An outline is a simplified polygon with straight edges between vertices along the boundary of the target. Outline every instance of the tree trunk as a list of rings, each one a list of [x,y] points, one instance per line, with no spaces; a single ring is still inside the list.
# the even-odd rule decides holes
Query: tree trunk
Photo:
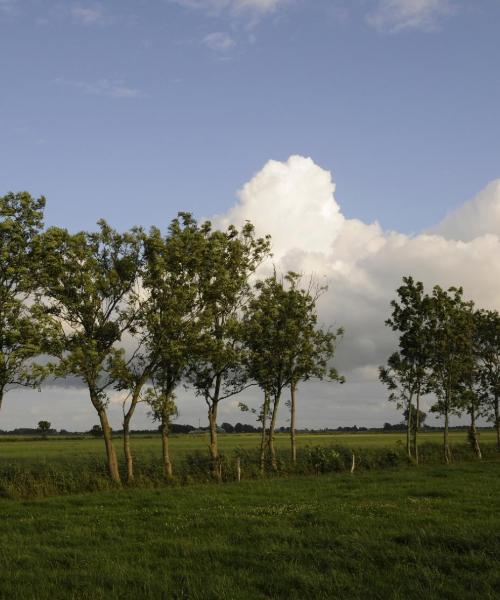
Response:
[[[290,406],[291,416],[290,428],[291,442],[291,453],[292,463],[295,467],[297,461],[296,452],[296,432],[295,428],[296,416],[296,406],[295,397],[296,387],[295,382],[292,381],[290,390],[291,392],[291,402]]]
[[[167,480],[171,480],[173,475],[172,464],[170,459],[169,448],[169,431],[168,433],[169,426],[169,422],[165,423],[162,423],[161,433],[162,443],[162,451],[163,465],[164,475]]]
[[[138,403],[141,391],[148,378],[149,373],[145,372],[137,382],[133,391],[130,404],[128,411],[124,414],[123,427],[123,436],[124,452],[126,467],[126,474],[127,482],[131,483],[134,479],[134,468],[130,440],[130,424],[137,405]]]
[[[408,412],[407,419],[407,435],[406,446],[408,458],[411,460],[412,456],[411,445],[411,434],[412,412],[412,407],[413,409],[412,400],[412,396],[410,393],[410,397],[408,403],[407,414]]]
[[[108,417],[104,408],[99,408],[98,413],[104,438],[107,457],[108,470],[111,478],[115,483],[120,484],[121,482],[117,458],[112,438],[112,431],[108,421]]]
[[[449,444],[449,412],[447,407],[445,412],[445,416],[444,439],[444,444],[443,448],[444,452],[444,460],[447,465],[451,462],[451,456]]]
[[[275,396],[273,404],[273,408],[271,420],[268,437],[268,446],[271,459],[271,464],[272,468],[276,473],[278,470],[278,468],[274,443],[274,433],[276,424],[278,407],[280,398],[280,396]]]
[[[413,435],[414,440],[413,441],[414,459],[416,464],[419,465],[418,442],[418,435],[420,423],[419,409],[420,405],[420,390],[418,388],[416,398],[416,408],[415,423]]]
[[[264,400],[262,418],[262,430],[260,450],[260,471],[263,476],[265,469],[266,441],[266,433],[267,417],[269,410],[269,394],[266,392],[264,396]]]
[[[479,444],[476,426],[476,420],[475,407],[471,404],[470,411],[471,421],[469,433],[469,437],[472,448],[477,457],[480,459],[482,458],[481,450]]]
[[[210,453],[212,464],[212,475],[219,483],[222,479],[221,466],[218,448],[217,427],[217,416],[218,400],[213,400],[209,405],[208,414],[210,433]]]
[[[494,410],[495,426],[497,442],[497,451],[499,451],[500,453],[500,417],[499,402],[499,398],[497,394],[495,394],[494,403]],[[0,407],[1,405],[1,400],[0,402]]]
[[[125,416],[123,423],[123,443],[124,453],[126,468],[126,479],[128,483],[133,482],[134,478],[133,458],[131,450],[130,441],[130,420]]]

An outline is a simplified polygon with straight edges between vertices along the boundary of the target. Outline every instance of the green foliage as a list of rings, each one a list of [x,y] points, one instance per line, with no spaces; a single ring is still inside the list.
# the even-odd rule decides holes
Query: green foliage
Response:
[[[341,328],[334,332],[318,328],[317,321],[316,302],[324,287],[313,293],[300,287],[300,275],[290,272],[281,281],[275,275],[256,284],[257,295],[246,306],[243,333],[247,350],[246,361],[249,377],[257,382],[260,387],[275,398],[279,398],[284,388],[312,378],[336,380],[344,381],[331,366],[330,362],[334,355],[337,340],[342,334]]]
[[[35,201],[28,193],[10,194],[0,197],[0,407],[6,390],[14,386],[23,386],[38,387],[47,373],[47,369],[34,363],[33,359],[47,351],[55,328],[54,323],[41,308],[37,301],[39,286],[38,276],[41,267],[39,248],[40,233],[43,226],[43,211],[46,201],[43,197]]]
[[[123,355],[123,350],[118,347],[124,332],[133,330],[136,314],[127,309],[134,303],[138,272],[141,261],[140,236],[137,230],[122,235],[110,228],[104,221],[99,221],[99,232],[70,234],[66,229],[50,228],[43,237],[42,251],[44,264],[43,288],[47,309],[63,324],[57,348],[53,352],[60,360],[52,369],[58,377],[72,375],[82,379],[87,385],[96,410],[103,410],[108,402],[106,392],[115,382],[114,362]]]

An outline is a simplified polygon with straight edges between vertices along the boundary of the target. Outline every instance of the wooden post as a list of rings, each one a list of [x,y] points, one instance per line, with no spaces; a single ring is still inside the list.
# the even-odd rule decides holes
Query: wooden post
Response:
[[[241,464],[240,457],[237,457],[236,462],[236,469],[237,481],[240,482],[241,480]]]
[[[352,456],[352,463],[350,473],[353,474],[356,466],[355,455],[353,451]]]

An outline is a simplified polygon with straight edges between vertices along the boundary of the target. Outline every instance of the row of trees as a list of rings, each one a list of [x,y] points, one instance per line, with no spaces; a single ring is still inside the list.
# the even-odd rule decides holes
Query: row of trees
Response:
[[[407,427],[407,450],[409,457],[418,462],[418,436],[422,414],[420,408],[422,397],[430,394],[433,399],[431,411],[444,417],[443,454],[447,464],[451,459],[449,436],[449,416],[468,414],[470,418],[469,439],[477,456],[482,457],[476,427],[477,417],[484,417],[493,422],[496,432],[498,449],[500,450],[500,416],[499,409],[500,387],[500,316],[497,311],[476,309],[473,302],[464,300],[462,287],[445,290],[436,285],[430,294],[425,293],[423,284],[406,276],[397,292],[398,298],[391,303],[392,313],[386,324],[399,334],[399,350],[391,355],[386,366],[380,368],[380,380],[391,390],[390,399],[396,401],[400,407],[404,408]]]
[[[123,433],[127,481],[135,478],[131,440],[131,424],[138,402],[147,402],[162,431],[164,471],[168,478],[173,473],[168,447],[168,431],[176,412],[175,391],[180,384],[189,385],[206,404],[210,433],[210,452],[214,478],[221,478],[217,430],[219,403],[252,385],[258,385],[264,394],[259,416],[262,425],[261,466],[277,467],[274,440],[278,411],[285,389],[290,390],[292,460],[296,458],[295,417],[298,383],[313,378],[343,380],[330,365],[341,330],[324,330],[317,325],[316,302],[323,289],[310,283],[305,289],[296,273],[272,277],[250,284],[260,263],[270,256],[270,237],[257,237],[250,222],[240,230],[231,225],[224,231],[213,229],[209,221],[199,225],[190,214],[182,213],[172,221],[165,235],[155,226],[148,234],[138,227],[121,234],[101,220],[97,231],[73,233],[59,227],[43,228],[44,198],[36,200],[26,193],[10,194],[0,198],[0,408],[6,391],[16,385],[38,387],[47,376],[79,378],[85,384],[102,429],[110,477],[120,483],[121,477],[107,413],[111,392],[120,390],[126,398],[123,404]],[[50,358],[36,361],[42,355]]]

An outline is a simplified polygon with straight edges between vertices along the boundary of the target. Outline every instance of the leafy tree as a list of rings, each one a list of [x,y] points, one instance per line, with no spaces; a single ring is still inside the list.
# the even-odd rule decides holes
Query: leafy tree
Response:
[[[137,293],[137,276],[141,261],[140,238],[136,230],[122,235],[110,228],[104,221],[100,221],[98,232],[70,234],[66,229],[50,228],[44,236],[43,250],[44,266],[44,293],[48,309],[63,325],[58,347],[53,353],[60,359],[53,372],[58,376],[72,375],[83,380],[88,389],[91,402],[98,415],[104,438],[110,477],[116,482],[120,482],[118,464],[107,414],[108,393],[117,381],[113,365],[125,352],[118,346],[125,332],[133,331],[135,316],[128,310],[130,294]]]
[[[336,340],[342,331],[333,332],[321,330],[317,326],[316,304],[317,296],[299,287],[300,279],[299,275],[289,272],[281,282],[275,275],[256,284],[257,294],[249,303],[245,313],[243,334],[247,350],[246,363],[249,378],[255,380],[264,392],[264,401],[260,416],[263,432],[261,444],[261,469],[265,460],[265,434],[268,416],[270,419],[267,445],[273,470],[277,469],[276,455],[274,445],[274,434],[280,400],[284,389],[290,386],[291,394],[291,444],[292,462],[296,461],[295,419],[296,401],[296,390],[298,383],[315,377],[321,379],[328,377],[332,380],[342,380],[334,369],[327,367],[334,354]]]
[[[91,429],[89,433],[93,436],[96,437],[102,437],[103,435],[103,431],[101,426],[97,424],[95,424]]]
[[[40,270],[39,239],[43,225],[44,197],[35,200],[27,193],[10,193],[0,198],[0,409],[7,390],[14,386],[38,387],[48,370],[32,361],[47,350],[56,326],[37,301],[38,289],[38,274]]]
[[[411,426],[413,431],[418,427],[424,427],[427,418],[427,414],[423,411],[419,410],[418,416],[414,405],[410,405],[410,412],[406,408],[403,413],[404,423],[407,424],[410,418]]]
[[[144,258],[141,274],[141,297],[139,309],[134,303],[130,308],[134,319],[134,328],[137,347],[133,355],[127,359],[121,355],[114,358],[113,366],[116,377],[116,387],[129,393],[124,403],[124,451],[126,460],[128,481],[133,480],[133,461],[130,443],[130,423],[144,386],[150,380],[161,390],[162,397],[170,398],[186,373],[192,352],[201,331],[202,321],[199,316],[201,309],[200,293],[198,284],[205,241],[205,232],[188,213],[181,213],[170,225],[168,233],[164,238],[158,228],[153,228],[148,236],[143,236]]]
[[[223,424],[222,422],[221,428],[227,433],[233,433],[235,430],[234,426],[232,424],[225,422]]]
[[[500,413],[499,409],[500,387],[500,314],[496,311],[478,310],[474,313],[475,325],[475,355],[480,383],[480,392],[482,404],[485,413],[493,422],[496,433],[497,448],[500,452]]]
[[[239,231],[232,225],[225,231],[213,231],[209,223],[202,225],[205,236],[199,268],[197,287],[200,295],[202,328],[188,372],[188,379],[195,389],[197,394],[203,398],[207,406],[210,432],[210,449],[213,476],[220,480],[221,476],[217,435],[217,416],[219,403],[242,390],[246,384],[242,367],[242,355],[240,314],[249,297],[250,290],[249,279],[269,251],[269,238],[256,238],[253,226],[249,222]]]
[[[432,390],[436,396],[437,400],[430,410],[445,417],[443,447],[444,459],[447,464],[451,461],[451,453],[449,443],[449,417],[453,414],[459,415],[464,407],[463,384],[465,375],[470,367],[471,319],[472,303],[463,301],[463,288],[451,288],[447,291],[435,285],[430,301],[430,333],[429,338],[431,382]]]
[[[404,408],[407,435],[406,444],[407,455],[411,459],[413,455],[412,450],[411,442],[413,423],[413,417],[417,410],[413,403],[413,399],[416,393],[418,387],[418,383],[415,378],[415,372],[411,363],[402,356],[400,352],[395,352],[389,358],[386,367],[379,367],[379,378],[382,383],[386,385],[390,392],[389,400],[395,402],[399,410]]]
[[[396,291],[398,298],[391,302],[392,312],[391,317],[385,322],[392,330],[399,333],[399,357],[392,356],[392,363],[386,371],[381,370],[381,379],[394,392],[398,387],[404,396],[398,395],[404,406],[408,403],[407,435],[407,447],[408,455],[412,458],[411,436],[413,440],[413,456],[417,465],[419,460],[418,449],[418,434],[420,427],[419,417],[421,397],[429,392],[430,331],[429,326],[430,312],[430,299],[424,292],[424,285],[409,276],[403,278],[403,283]],[[395,388],[385,376],[391,377],[391,373],[400,381]],[[414,399],[415,411],[410,410]],[[413,426],[413,417],[417,418]],[[397,383],[394,378],[392,383]]]
[[[38,429],[44,438],[45,437],[49,431],[51,427],[51,423],[43,420],[38,422]]]

